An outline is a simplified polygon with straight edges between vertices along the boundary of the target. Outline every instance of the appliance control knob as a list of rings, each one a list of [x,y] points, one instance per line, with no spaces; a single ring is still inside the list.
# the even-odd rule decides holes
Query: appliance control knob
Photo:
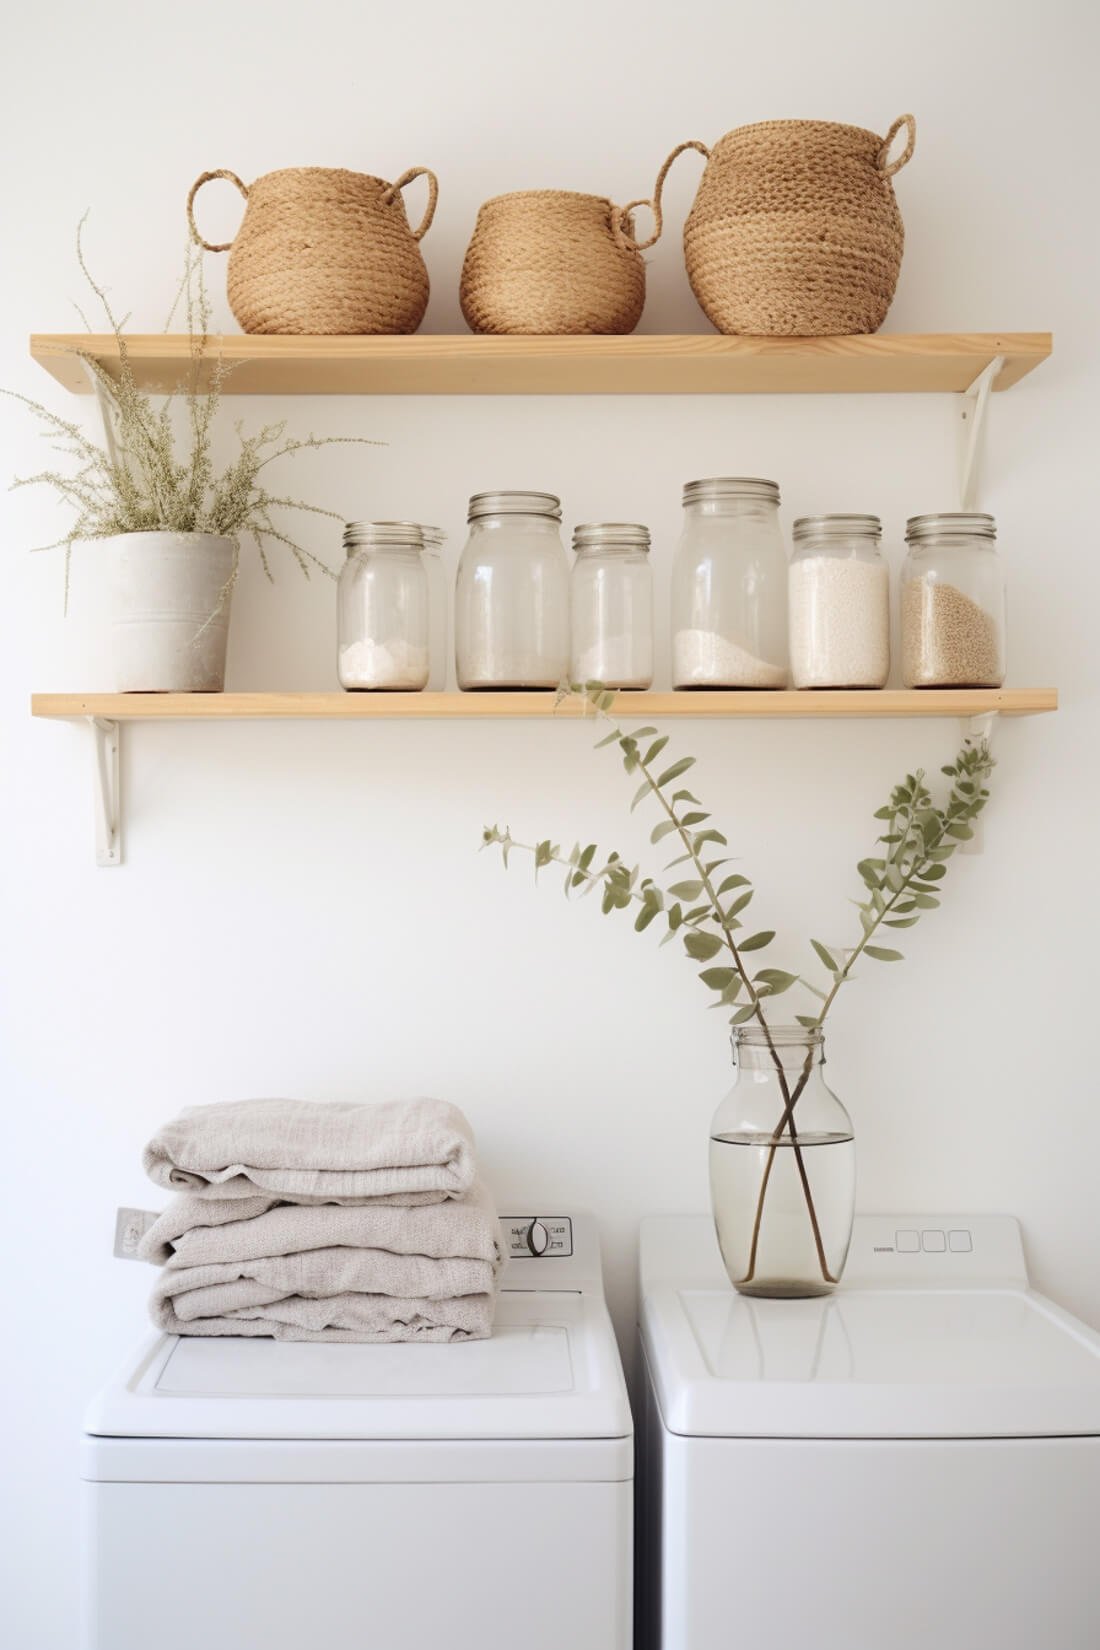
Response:
[[[538,1219],[532,1221],[527,1234],[527,1244],[532,1256],[538,1257],[545,1253],[549,1240],[549,1235],[546,1228]]]

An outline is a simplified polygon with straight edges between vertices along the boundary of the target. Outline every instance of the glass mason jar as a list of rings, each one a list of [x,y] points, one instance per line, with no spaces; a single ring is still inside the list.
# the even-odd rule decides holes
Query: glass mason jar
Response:
[[[421,524],[424,564],[429,586],[429,654],[430,662],[428,688],[432,691],[443,691],[446,687],[449,605],[449,586],[442,556],[446,535],[439,527]]]
[[[498,492],[475,495],[469,505],[470,535],[459,562],[455,598],[455,647],[458,687],[464,691],[483,689],[556,689],[569,672],[569,567],[560,536],[561,500],[545,493]]]
[[[787,685],[787,562],[778,520],[779,488],[773,481],[751,478],[721,478],[688,483],[683,492],[685,522],[674,560],[672,580],[672,677],[674,689],[709,688],[780,689]]]
[[[854,1216],[855,1162],[853,1131],[847,1112],[823,1078],[824,1051],[822,1031],[782,1026],[764,1028],[754,1023],[735,1028],[733,1036],[736,1081],[712,1119],[709,1153],[712,1202],[719,1245],[732,1284],[743,1294],[777,1299],[828,1294],[840,1279],[846,1260]]]
[[[347,556],[338,581],[338,676],[342,687],[349,690],[423,690],[429,677],[429,585],[422,557],[422,535],[419,525],[399,522],[351,522],[344,529],[344,544]]]
[[[617,524],[585,524],[574,529],[573,545],[576,555],[571,577],[572,642],[571,673],[573,682],[597,681],[612,689],[647,689],[653,680],[653,590],[649,558],[650,536],[644,525]]]
[[[789,601],[791,676],[794,688],[883,688],[887,682],[890,662],[889,574],[880,550],[881,522],[876,516],[835,514],[797,519],[793,531],[794,547],[789,572]]]
[[[902,675],[905,687],[1000,687],[1005,678],[1005,604],[1003,578],[995,546],[996,528],[991,515],[968,513],[939,513],[910,518],[907,525],[908,552],[902,571],[901,594]]]

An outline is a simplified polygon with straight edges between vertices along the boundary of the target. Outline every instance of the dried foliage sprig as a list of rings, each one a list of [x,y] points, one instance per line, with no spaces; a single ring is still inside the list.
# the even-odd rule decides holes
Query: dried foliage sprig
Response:
[[[110,374],[96,357],[77,351],[104,396],[113,436],[106,449],[91,441],[75,422],[58,416],[41,403],[13,391],[2,391],[25,404],[40,422],[53,449],[76,464],[72,471],[53,468],[15,479],[14,486],[50,486],[75,515],[66,536],[38,549],[66,548],[66,599],[72,546],[80,540],[151,531],[214,534],[256,542],[265,574],[272,577],[267,548],[272,542],[288,548],[305,577],[314,567],[333,577],[333,570],[278,525],[279,511],[308,511],[342,521],[342,514],[270,491],[261,475],[270,464],[303,451],[337,444],[381,444],[362,437],[287,437],[285,422],[269,423],[250,435],[236,422],[238,451],[219,468],[214,457],[215,425],[229,368],[212,349],[209,331],[211,309],[204,282],[201,252],[188,248],[182,280],[169,321],[183,303],[190,346],[182,380],[159,405],[138,387],[123,327],[102,285],[93,277],[85,260],[82,219],[77,234],[77,260],[117,342],[118,375]],[[177,437],[177,407],[183,399],[186,436]]]
[[[792,1084],[772,1039],[765,1003],[801,983],[821,1005],[815,1012],[794,1016],[807,1031],[820,1030],[842,987],[851,981],[855,964],[864,956],[880,963],[902,960],[898,950],[873,943],[880,928],[908,929],[939,904],[948,863],[959,845],[973,836],[973,824],[987,804],[993,761],[987,739],[966,740],[953,763],[941,770],[951,782],[945,801],[937,805],[920,770],[906,775],[874,817],[887,826],[874,845],[883,851],[858,863],[867,897],[857,902],[861,934],[847,949],[810,940],[819,963],[829,972],[824,988],[801,975],[776,967],[757,968],[747,958],[770,947],[776,931],[766,928],[745,934],[745,912],[756,894],[751,880],[740,872],[721,874],[732,860],[718,851],[729,845],[695,795],[685,787],[674,788],[696,761],[687,755],[665,765],[669,737],[648,726],[628,732],[610,719],[615,696],[597,683],[572,686],[612,728],[596,747],[617,745],[626,773],[642,776],[630,809],[652,800],[663,814],[649,835],[654,847],[667,839],[681,850],[664,869],[690,865],[689,876],[666,887],[615,852],[601,854],[596,844],[575,844],[567,855],[551,838],[527,845],[496,825],[483,829],[483,846],[499,846],[506,867],[510,852],[519,849],[533,856],[535,875],[550,864],[563,867],[565,896],[600,890],[603,914],[633,909],[635,931],[641,932],[660,918],[666,929],[660,944],[678,940],[691,961],[707,963],[698,976],[735,1026],[756,1018],[766,1038],[783,1102],[762,1174],[744,1283],[754,1276],[765,1200],[776,1152],[786,1133],[795,1152],[822,1277],[832,1283],[809,1179],[805,1172],[793,1114],[812,1070],[812,1052]]]

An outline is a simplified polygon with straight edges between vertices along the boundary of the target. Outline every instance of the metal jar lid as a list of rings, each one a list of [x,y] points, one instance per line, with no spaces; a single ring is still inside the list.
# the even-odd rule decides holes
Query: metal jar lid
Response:
[[[573,549],[578,552],[601,548],[621,548],[649,552],[651,540],[648,528],[639,524],[613,523],[590,523],[576,526],[573,535]]]
[[[371,522],[355,521],[345,524],[343,536],[343,545],[348,556],[363,548],[379,549],[386,548],[423,550],[424,546],[423,530],[417,523],[391,521]]]
[[[357,528],[366,525],[381,527],[408,528],[421,532],[424,551],[429,554],[438,554],[446,540],[446,532],[437,526],[414,522],[393,522],[368,524],[352,523],[347,526]],[[344,535],[347,543],[347,528]]]
[[[882,526],[881,519],[873,515],[837,513],[798,518],[793,525],[793,539],[796,544],[810,540],[861,537],[873,537],[876,541],[881,538]]]
[[[920,515],[908,519],[906,531],[906,541],[911,544],[932,538],[947,536],[956,536],[994,541],[996,536],[995,519],[989,514],[961,512],[942,512]]]
[[[488,516],[503,514],[523,514],[541,516],[561,522],[561,499],[554,495],[531,491],[525,492],[500,491],[480,493],[469,498],[468,522]]]
[[[779,505],[780,497],[778,483],[767,479],[754,477],[723,477],[697,480],[684,484],[682,502],[685,507],[693,503],[722,498],[753,498]]]

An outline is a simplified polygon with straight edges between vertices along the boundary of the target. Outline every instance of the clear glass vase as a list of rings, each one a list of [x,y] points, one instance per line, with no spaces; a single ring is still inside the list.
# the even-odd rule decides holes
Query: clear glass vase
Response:
[[[851,1121],[841,1102],[825,1083],[823,1034],[818,1030],[750,1024],[734,1029],[735,1082],[712,1119],[709,1153],[712,1204],[719,1245],[732,1284],[742,1294],[775,1299],[827,1295],[840,1279],[847,1256],[854,1214],[855,1154]]]

